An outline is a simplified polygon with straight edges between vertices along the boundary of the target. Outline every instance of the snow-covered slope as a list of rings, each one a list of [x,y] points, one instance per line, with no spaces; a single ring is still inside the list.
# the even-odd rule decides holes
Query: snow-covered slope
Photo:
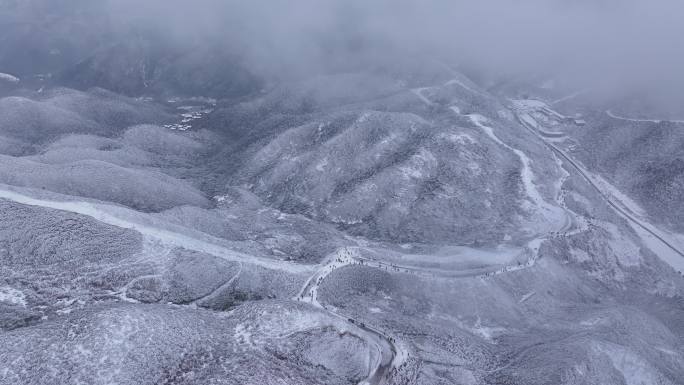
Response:
[[[585,147],[594,119],[533,99],[510,99],[484,89],[451,68],[422,77],[414,73],[369,71],[323,76],[279,84],[263,92],[235,99],[185,98],[133,99],[95,88],[87,92],[52,87],[0,99],[0,326],[0,383],[35,384],[78,381],[97,384],[210,383],[271,384],[621,384],[636,381],[676,385],[684,377],[681,340],[683,335],[681,238],[644,200],[595,167],[593,147]],[[172,129],[186,118],[190,104],[205,111],[183,130]]]

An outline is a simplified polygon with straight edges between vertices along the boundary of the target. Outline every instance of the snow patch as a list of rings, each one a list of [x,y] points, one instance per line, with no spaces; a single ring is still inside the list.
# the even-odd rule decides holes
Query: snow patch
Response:
[[[533,99],[522,99],[520,100],[514,100],[512,101],[514,105],[517,109],[528,111],[542,109],[547,107],[547,104],[542,101]]]
[[[610,360],[614,368],[622,374],[626,385],[639,385],[656,384],[661,383],[660,378],[655,368],[645,360],[640,357],[626,348],[618,345],[606,343],[595,343],[593,349],[597,353],[604,355]]]
[[[471,136],[467,134],[463,133],[455,134],[450,134],[444,133],[439,136],[439,138],[447,140],[447,141],[455,144],[466,145],[475,144],[476,140]]]
[[[530,299],[530,298],[536,294],[536,292],[532,291],[532,292],[525,294],[519,301],[519,303],[523,303]]]
[[[646,214],[645,210],[641,206],[626,195],[599,175],[587,172],[587,174],[595,185],[602,191],[606,194],[614,198],[620,202],[623,207],[633,214],[640,216],[645,216]]]
[[[630,224],[634,231],[638,234],[645,246],[676,271],[684,274],[684,258],[678,253],[641,227],[629,221]],[[668,238],[668,241],[672,241],[672,238]]]
[[[539,129],[539,125],[538,125],[537,121],[528,114],[520,114],[519,116],[522,121],[531,127],[535,129]]]
[[[19,290],[13,288],[8,286],[0,287],[0,302],[4,302],[25,307],[27,305],[24,293]]]
[[[452,79],[445,83],[445,86],[451,86],[455,85],[460,87],[472,93],[477,94],[483,96],[487,96],[474,88],[476,86],[471,86],[466,84],[465,82],[458,79]]]
[[[494,338],[501,333],[505,332],[507,330],[505,328],[497,327],[492,327],[483,325],[481,320],[479,316],[478,316],[475,323],[472,327],[468,325],[464,322],[460,320],[454,320],[458,326],[467,331],[484,339],[490,343],[495,343]]]
[[[639,236],[646,247],[656,254],[659,258],[679,272],[684,272],[684,259],[678,251],[681,250],[681,244],[676,236],[670,233],[665,232],[648,222],[645,218],[645,211],[635,202],[600,176],[590,172],[583,168],[582,170],[590,181],[599,189],[606,199],[621,210],[619,213],[627,218],[630,225]],[[653,232],[672,245],[676,245],[678,250],[675,250],[652,234]]]
[[[587,90],[582,90],[570,94],[553,101],[549,104],[553,105],[569,100],[573,99],[587,92]]]
[[[252,333],[250,332],[251,326],[247,325],[241,323],[236,325],[233,336],[235,340],[239,343],[244,344],[253,345],[252,340]]]
[[[111,205],[79,201],[55,201],[35,198],[9,189],[4,184],[0,190],[0,198],[6,199],[23,204],[54,209],[73,213],[88,216],[96,220],[114,226],[134,230],[142,234],[146,240],[159,243],[167,247],[181,247],[191,250],[207,253],[229,261],[242,262],[259,266],[269,269],[281,270],[294,273],[312,272],[313,266],[303,265],[254,256],[235,251],[221,245],[221,240],[205,234],[187,234],[188,229],[180,228],[169,229],[170,225],[164,226],[157,222],[153,217],[128,209]]]
[[[626,266],[638,266],[641,261],[639,247],[626,237],[623,234],[618,228],[618,227],[610,223],[602,223],[602,227],[610,233],[611,239],[609,242],[611,248],[615,253],[616,257],[619,259],[620,263]]]
[[[360,115],[356,122],[359,123],[363,123],[368,121],[372,116],[372,114],[368,112],[367,112]]]
[[[0,81],[5,81],[11,83],[16,83],[20,82],[20,79],[18,77],[5,73],[0,72]]]
[[[433,106],[435,104],[427,98],[423,93],[426,90],[430,89],[432,87],[422,87],[424,88],[420,88],[412,89],[411,92],[413,93],[424,103],[429,106]]]
[[[328,159],[326,156],[322,161],[317,164],[315,168],[316,168],[317,171],[321,172],[325,171],[325,168],[328,164]]]

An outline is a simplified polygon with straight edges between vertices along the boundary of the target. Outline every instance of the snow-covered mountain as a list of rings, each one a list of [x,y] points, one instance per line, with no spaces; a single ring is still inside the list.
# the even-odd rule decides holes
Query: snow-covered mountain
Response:
[[[0,384],[678,384],[684,382],[684,226],[682,211],[684,117],[641,94],[609,95],[556,80],[497,75],[426,53],[400,61],[368,60],[369,43],[338,38],[324,66],[278,78],[241,55],[247,51],[204,41],[180,44],[149,30],[122,33],[103,23],[101,35],[65,37],[103,17],[100,10],[69,0],[49,4],[0,0],[0,31],[12,31],[0,51]],[[16,63],[44,57],[46,47],[61,59],[23,67]],[[27,15],[44,15],[53,24],[27,23]],[[46,31],[65,34],[54,41]],[[260,47],[282,53],[282,47]]]

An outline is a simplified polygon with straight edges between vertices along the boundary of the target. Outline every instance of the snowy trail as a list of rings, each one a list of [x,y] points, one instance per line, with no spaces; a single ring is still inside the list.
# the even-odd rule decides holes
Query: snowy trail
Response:
[[[358,385],[378,385],[387,383],[387,377],[391,369],[398,369],[405,361],[409,354],[395,339],[384,332],[374,327],[352,319],[340,313],[321,304],[318,300],[318,287],[324,281],[326,277],[339,268],[354,264],[360,264],[362,260],[354,248],[341,248],[327,258],[327,262],[313,275],[307,281],[294,299],[303,302],[309,303],[356,327],[369,341],[373,341],[378,349],[378,359],[370,364],[374,369],[369,372],[369,376]]]
[[[354,263],[370,264],[362,262],[362,258],[354,258],[351,254],[338,259],[335,255],[322,265],[300,265],[288,262],[262,258],[237,252],[222,246],[219,239],[183,227],[162,222],[148,214],[139,212],[128,208],[97,202],[60,200],[40,198],[23,193],[23,189],[0,184],[0,198],[22,204],[58,210],[90,217],[105,224],[137,231],[143,235],[145,245],[153,245],[167,252],[176,247],[207,253],[230,261],[239,262],[241,266],[239,271],[218,289],[203,299],[209,298],[238,278],[242,271],[242,264],[251,264],[270,269],[285,271],[296,274],[311,274],[296,300],[309,303],[328,312],[328,313],[350,325],[370,342],[376,346],[379,353],[374,361],[369,363],[373,369],[361,385],[378,385],[385,384],[391,370],[399,368],[405,361],[408,356],[408,351],[392,337],[380,330],[360,322],[352,322],[345,316],[323,306],[317,300],[318,286],[330,273],[340,267]],[[126,301],[125,289],[114,294]],[[382,266],[382,262],[377,262],[377,266]]]
[[[151,274],[145,275],[135,277],[128,282],[128,283],[118,290],[114,291],[110,291],[109,294],[118,298],[123,302],[134,303],[140,303],[139,301],[128,296],[128,291],[133,284],[137,281],[144,279],[160,278],[163,276],[160,274]]]
[[[684,271],[684,253],[675,245],[673,241],[667,240],[668,236],[646,221],[638,218],[626,208],[625,204],[609,192],[603,189],[594,182],[593,174],[588,171],[578,164],[571,158],[555,146],[549,144],[577,170],[580,174],[619,215],[628,220],[628,222],[647,245],[664,261],[678,271]]]
[[[434,106],[434,103],[427,98],[423,93],[426,90],[430,89],[432,87],[421,87],[423,88],[419,88],[411,89],[411,92],[415,94],[420,100],[428,106]]]
[[[489,272],[479,273],[474,275],[468,274],[463,276],[475,276],[483,278],[524,269],[534,266],[538,258],[538,251],[542,242],[555,232],[562,232],[569,231],[574,224],[570,212],[566,208],[552,205],[545,200],[537,189],[534,183],[535,177],[531,167],[531,161],[524,152],[514,148],[505,143],[498,138],[491,127],[486,126],[487,118],[478,114],[462,115],[458,106],[451,106],[450,108],[456,115],[468,117],[477,127],[481,129],[496,143],[510,150],[520,159],[522,166],[521,174],[523,181],[523,185],[527,195],[532,202],[534,208],[539,211],[542,219],[555,223],[556,229],[549,232],[548,227],[549,223],[536,230],[534,236],[527,244],[527,248],[532,254],[526,262],[510,265],[505,265]],[[465,87],[456,80],[447,82],[447,85],[452,84],[457,84]]]
[[[146,238],[171,247],[179,247],[209,254],[231,261],[257,265],[269,269],[285,271],[297,274],[311,272],[317,266],[296,264],[288,262],[263,258],[245,254],[227,248],[221,245],[219,239],[203,234],[190,236],[179,231],[191,231],[170,224],[168,229],[156,226],[154,219],[150,219],[148,214],[138,212],[134,210],[105,204],[81,201],[60,201],[35,198],[7,188],[3,185],[0,189],[0,199],[6,199],[18,203],[34,206],[54,209],[87,216],[103,223],[122,228],[131,229],[139,232]],[[169,228],[175,228],[176,232]]]
[[[360,265],[394,273],[410,274],[430,279],[438,278],[443,279],[472,278],[495,274],[502,271],[515,271],[519,266],[515,261],[519,261],[521,256],[537,252],[539,239],[534,237],[525,247],[510,247],[497,251],[490,249],[476,249],[468,248],[464,251],[447,254],[452,263],[454,258],[462,258],[466,253],[469,257],[464,265],[445,264],[433,259],[429,261],[432,266],[428,267],[411,264],[415,260],[425,261],[430,255],[412,254],[404,254],[393,250],[363,246],[348,246],[335,252],[322,263],[320,268],[313,276],[308,279],[298,293],[295,299],[316,304],[317,296],[317,290],[314,286],[336,269],[350,265]],[[466,262],[472,260],[472,254],[484,259],[478,259],[479,264],[477,268],[469,267]],[[350,253],[340,255],[341,250],[345,250]],[[489,264],[482,265],[485,261]]]
[[[615,114],[611,110],[607,110],[606,113],[611,118],[619,120],[632,122],[649,123],[660,124],[658,123],[667,122],[677,124],[684,124],[684,120],[657,119],[639,119],[626,117]]]
[[[548,224],[553,224],[556,228],[550,232],[545,229],[539,228],[534,238],[528,242],[527,247],[533,255],[524,263],[504,266],[498,270],[481,275],[481,278],[527,269],[535,265],[539,257],[539,249],[544,240],[555,233],[568,233],[572,231],[579,232],[584,230],[581,222],[577,219],[573,212],[565,206],[561,188],[564,182],[570,175],[562,169],[562,162],[553,154],[559,169],[564,171],[564,174],[557,183],[559,194],[556,198],[557,205],[553,205],[545,200],[534,183],[535,176],[532,170],[530,158],[523,152],[503,142],[486,123],[488,118],[477,114],[466,115],[477,127],[481,129],[496,143],[510,150],[520,159],[522,166],[521,175],[525,192],[539,212],[541,219],[548,221]],[[461,115],[458,107],[452,106],[452,111],[458,115]]]
[[[467,85],[464,81],[455,78],[446,82],[442,86],[457,86],[471,93],[486,97],[486,95],[480,91],[477,90],[472,87]],[[436,88],[441,86],[429,86],[425,87],[414,88],[410,90],[413,93],[422,101],[428,106],[435,106],[436,104],[424,95],[424,91]],[[455,75],[458,73],[454,73]]]
[[[296,299],[325,310],[330,314],[350,325],[377,348],[378,354],[374,361],[369,362],[369,367],[374,368],[360,385],[378,385],[385,384],[390,370],[399,367],[408,354],[397,345],[384,332],[362,323],[352,322],[346,317],[322,306],[317,300],[318,284],[329,274],[337,268],[357,261],[349,256],[337,260],[333,258],[317,270],[319,266],[301,265],[285,262],[260,258],[236,252],[214,243],[194,238],[184,234],[134,221],[130,218],[139,218],[145,214],[128,209],[104,204],[80,201],[59,201],[35,198],[7,188],[0,188],[0,198],[22,204],[53,209],[87,216],[106,224],[138,231],[149,241],[160,243],[166,247],[179,247],[211,254],[224,259],[241,263],[238,272],[218,289],[191,304],[195,306],[198,301],[210,298],[240,276],[243,263],[257,265],[270,269],[276,269],[296,273],[313,273]],[[124,292],[115,293],[123,297]],[[308,297],[301,293],[310,293]],[[131,215],[116,215],[126,213]]]
[[[343,248],[336,251],[328,257],[326,262],[307,280],[295,299],[304,302],[310,303],[317,307],[324,308],[317,300],[319,284],[330,274],[337,269],[349,265],[355,264],[357,260],[353,255],[351,249],[347,248]]]
[[[454,78],[448,81],[443,85],[447,86],[456,85],[472,93],[477,94],[481,96],[488,97],[488,96],[479,90],[475,89],[476,85],[472,83],[473,82],[461,73],[455,70],[448,64],[439,60],[436,60],[435,63],[442,67],[450,73]],[[471,83],[472,87],[467,85],[466,82]]]
[[[467,85],[462,81],[458,79],[453,79],[448,81],[443,85],[448,86],[456,85],[472,93],[482,96],[487,97],[485,94]]]
[[[377,359],[369,364],[374,368],[362,384],[375,385],[384,384],[390,369],[398,367],[406,355],[396,353],[401,350],[393,343],[391,338],[373,327],[351,322],[344,316],[326,308],[317,301],[318,284],[329,274],[337,268],[357,261],[349,255],[345,258],[333,259],[322,267],[315,271],[318,266],[300,265],[287,262],[266,259],[239,253],[203,239],[199,239],[177,232],[132,220],[132,218],[144,218],[146,214],[119,207],[96,203],[80,201],[60,201],[36,198],[7,188],[0,188],[0,198],[23,204],[59,210],[87,216],[106,224],[138,231],[149,241],[158,242],[167,247],[181,247],[214,255],[241,264],[238,272],[229,280],[207,296],[193,302],[193,305],[200,301],[211,297],[238,278],[242,271],[242,263],[257,265],[270,269],[276,269],[296,273],[313,273],[302,290],[302,293],[310,293],[309,298],[300,293],[296,299],[313,305],[350,324],[378,348]]]
[[[224,289],[229,287],[241,274],[243,269],[243,264],[240,262],[238,271],[236,274],[223,284],[221,285],[210,293],[193,301],[192,300],[192,305],[196,305],[202,302],[209,301],[218,295],[223,292]]]
[[[475,125],[481,129],[495,142],[513,152],[520,160],[522,165],[521,176],[524,188],[527,195],[535,206],[532,206],[538,210],[541,217],[557,227],[557,232],[565,228],[568,220],[568,214],[560,207],[551,204],[545,200],[537,188],[534,182],[535,176],[532,170],[530,158],[521,150],[514,148],[500,140],[491,127],[486,125],[487,119],[483,116],[475,114],[466,115]]]
[[[527,129],[541,139],[545,145],[558,155],[561,159],[573,168],[588,183],[592,186],[603,199],[616,213],[624,218],[636,232],[645,244],[665,262],[678,271],[684,271],[684,251],[678,247],[678,241],[648,222],[644,216],[643,210],[629,198],[598,175],[591,173],[560,148],[545,138],[529,126],[524,125]]]
[[[588,92],[588,90],[582,90],[573,93],[566,96],[550,102],[550,105],[553,105],[561,103],[565,101],[573,99],[584,94]]]

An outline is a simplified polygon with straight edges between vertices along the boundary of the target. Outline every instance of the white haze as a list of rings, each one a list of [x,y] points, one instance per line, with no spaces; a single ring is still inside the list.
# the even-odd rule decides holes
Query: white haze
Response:
[[[100,5],[110,22],[108,27],[99,21],[83,25],[78,32],[84,36],[95,35],[105,28],[111,28],[115,35],[137,29],[154,30],[175,44],[195,46],[214,42],[242,57],[256,74],[272,77],[298,76],[323,71],[339,71],[436,59],[475,68],[491,75],[550,75],[573,81],[578,88],[598,83],[610,86],[633,87],[647,86],[664,91],[680,90],[684,84],[684,43],[683,2],[678,0],[314,0],[93,0],[32,0],[73,14],[80,7],[94,8]],[[14,0],[0,0],[0,4],[21,3]],[[35,20],[37,24],[43,25],[45,20]]]

